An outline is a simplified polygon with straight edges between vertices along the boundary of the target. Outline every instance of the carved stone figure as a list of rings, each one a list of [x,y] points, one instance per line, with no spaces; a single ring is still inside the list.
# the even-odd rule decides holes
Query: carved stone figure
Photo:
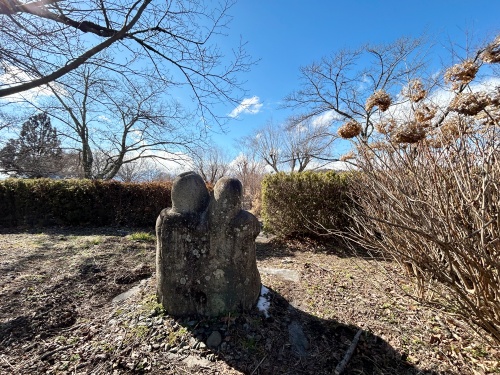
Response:
[[[157,297],[168,313],[175,316],[192,315],[217,316],[231,312],[251,309],[257,301],[261,285],[260,276],[256,265],[255,246],[255,239],[260,229],[257,219],[250,213],[241,209],[242,186],[239,180],[230,178],[222,178],[216,184],[211,198],[202,177],[193,172],[180,174],[174,181],[172,191],[172,208],[163,210],[158,218],[156,226],[157,238]]]

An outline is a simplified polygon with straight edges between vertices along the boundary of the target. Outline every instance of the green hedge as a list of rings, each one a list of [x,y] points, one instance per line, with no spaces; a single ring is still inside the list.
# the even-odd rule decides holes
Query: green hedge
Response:
[[[349,219],[345,212],[351,202],[347,195],[350,180],[355,174],[345,172],[339,173],[331,172],[321,172],[281,173],[269,175],[264,179],[262,187],[262,216],[265,230],[283,237],[290,236],[309,236],[317,234],[327,234],[329,229],[342,229],[349,225]]]
[[[0,182],[0,226],[6,227],[13,226],[45,226],[49,225],[90,226],[117,226],[150,227],[155,225],[156,218],[162,209],[171,205],[171,183],[122,183],[114,181],[31,179],[8,179]]]

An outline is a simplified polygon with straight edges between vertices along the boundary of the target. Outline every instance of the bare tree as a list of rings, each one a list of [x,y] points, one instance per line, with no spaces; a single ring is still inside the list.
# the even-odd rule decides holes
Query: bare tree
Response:
[[[314,118],[318,116],[333,113],[332,118],[337,125],[346,123],[359,128],[359,136],[365,140],[369,139],[381,114],[388,107],[382,106],[367,105],[367,100],[374,93],[378,93],[380,101],[385,100],[387,105],[393,104],[391,96],[399,92],[401,86],[420,74],[425,67],[424,42],[420,39],[415,40],[404,38],[391,44],[376,46],[368,45],[356,50],[343,50],[300,69],[301,77],[301,88],[286,97],[286,106],[300,110],[302,119]]]
[[[81,161],[79,153],[74,150],[63,150],[63,153],[61,157],[61,168],[58,174],[62,178],[75,178],[79,179],[84,178],[83,167],[82,169]]]
[[[229,173],[240,180],[243,186],[243,205],[245,209],[251,209],[257,216],[260,211],[261,181],[266,173],[266,164],[257,155],[254,150],[246,150],[246,153],[242,153],[236,157],[231,164],[231,170]]]
[[[211,146],[205,148],[196,150],[192,156],[192,162],[195,171],[200,174],[205,181],[211,184],[215,184],[220,179],[228,174],[230,167],[230,160],[226,152],[218,146]]]
[[[319,161],[330,160],[332,141],[337,137],[330,132],[330,123],[307,118],[302,120],[289,119],[288,122],[281,124],[276,124],[271,121],[261,128],[257,130],[251,135],[243,138],[242,142],[247,150],[252,150],[269,166],[276,172],[289,168],[292,172],[305,170],[314,161]]]
[[[172,181],[175,177],[170,171],[157,160],[141,158],[132,162],[126,163],[123,164],[115,177],[121,181],[126,182],[142,182],[165,181]]]
[[[54,96],[39,103],[31,102],[33,106],[42,108],[50,113],[61,123],[60,132],[65,136],[67,144],[79,152],[84,178],[109,179],[114,178],[124,164],[131,163],[142,158],[152,158],[170,160],[177,159],[179,153],[183,152],[196,142],[197,136],[191,133],[188,125],[190,117],[185,114],[178,103],[171,101],[167,102],[160,87],[155,82],[137,82],[118,80],[103,75],[99,68],[84,67],[77,70],[79,75],[72,75],[79,80],[70,82],[63,91],[58,85],[48,85]]]
[[[265,126],[257,130],[252,134],[243,138],[241,142],[247,151],[252,151],[276,172],[278,172],[281,164],[285,163],[286,157],[284,156],[285,150],[284,141],[282,129],[272,121],[269,121]]]
[[[136,182],[143,181],[145,171],[149,166],[147,160],[143,159],[140,159],[129,163],[123,164],[115,176],[121,181],[126,182]]]
[[[202,118],[217,117],[211,108],[214,103],[239,101],[235,95],[240,85],[236,75],[249,67],[250,62],[241,45],[231,51],[231,61],[223,64],[224,53],[216,39],[222,36],[229,23],[228,12],[232,5],[231,0],[216,3],[193,0],[168,0],[163,2],[148,0],[79,1],[71,0],[28,1],[24,0],[9,0],[0,2],[0,72],[10,74],[10,80],[0,83],[0,97],[11,95],[58,81],[83,65],[105,67],[109,75],[119,74],[127,78],[134,76],[152,78],[166,87],[185,86],[189,88]]]
[[[6,129],[10,128],[16,121],[13,114],[7,112],[2,110],[2,108],[0,105],[0,131]]]

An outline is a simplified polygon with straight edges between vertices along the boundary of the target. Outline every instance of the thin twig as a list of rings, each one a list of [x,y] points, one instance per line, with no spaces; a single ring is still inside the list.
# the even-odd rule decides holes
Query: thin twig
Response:
[[[71,345],[61,346],[53,350],[46,352],[40,356],[39,360],[42,361],[48,357],[60,351],[68,349],[75,346],[77,344],[69,344]]]
[[[350,346],[346,352],[343,359],[342,360],[336,367],[334,373],[336,375],[341,375],[344,370],[353,354],[356,347],[358,343],[360,337],[363,330],[359,329],[352,341]]]
[[[263,362],[267,357],[267,356],[266,354],[255,368],[250,375],[253,375],[257,370]]]
[[[1,357],[3,361],[13,369],[14,369],[14,366],[6,359],[4,355],[1,356]]]

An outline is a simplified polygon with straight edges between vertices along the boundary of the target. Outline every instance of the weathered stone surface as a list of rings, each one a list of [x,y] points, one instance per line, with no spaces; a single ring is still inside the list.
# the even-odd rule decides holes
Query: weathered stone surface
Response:
[[[217,348],[221,343],[222,341],[222,337],[219,331],[213,331],[207,339],[206,345],[211,348]]]
[[[241,209],[242,185],[237,179],[223,178],[216,183],[211,199],[201,177],[193,172],[187,172],[177,177],[172,187],[172,208],[162,211],[157,221],[157,291],[159,300],[169,314],[178,316],[197,314],[208,316],[216,316],[232,311],[247,310],[255,306],[260,290],[260,276],[256,266],[255,249],[255,239],[260,229],[257,219],[251,214]]]

